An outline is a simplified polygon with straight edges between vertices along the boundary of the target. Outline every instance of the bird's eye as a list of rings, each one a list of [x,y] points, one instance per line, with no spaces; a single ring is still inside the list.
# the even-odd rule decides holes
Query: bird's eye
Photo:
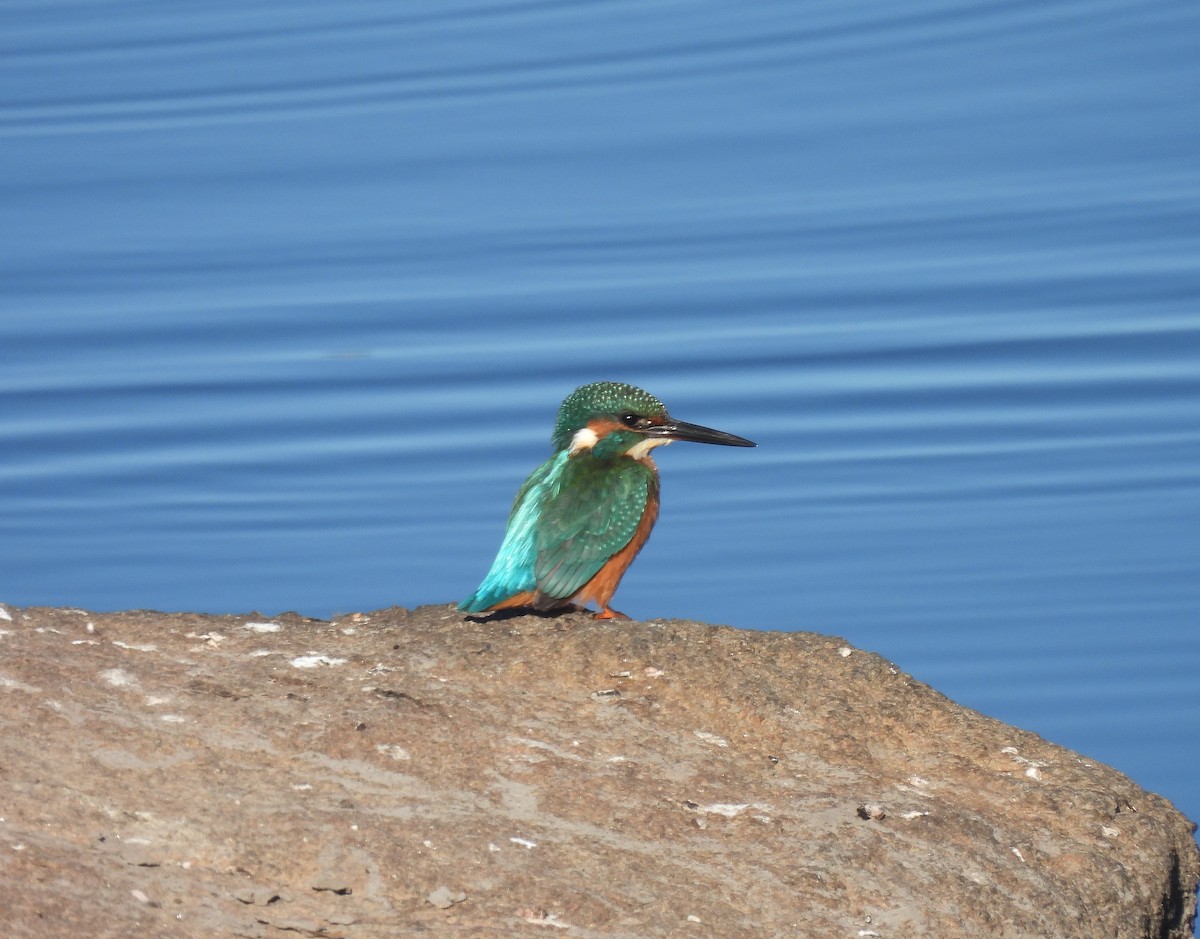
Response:
[[[621,415],[620,419],[622,423],[629,427],[636,427],[641,423],[641,418],[637,415],[631,412],[626,413]]]

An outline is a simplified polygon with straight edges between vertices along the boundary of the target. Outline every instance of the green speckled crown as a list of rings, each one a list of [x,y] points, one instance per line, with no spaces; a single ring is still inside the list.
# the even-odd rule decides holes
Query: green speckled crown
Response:
[[[552,438],[553,445],[556,451],[569,447],[574,434],[594,418],[603,417],[618,419],[623,413],[632,412],[640,416],[656,417],[667,417],[667,412],[664,404],[646,391],[631,385],[618,382],[603,381],[587,384],[579,387],[565,398],[559,410]]]

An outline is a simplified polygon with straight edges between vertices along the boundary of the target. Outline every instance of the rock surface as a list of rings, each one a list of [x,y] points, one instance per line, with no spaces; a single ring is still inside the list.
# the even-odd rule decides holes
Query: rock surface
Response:
[[[477,622],[440,606],[351,615],[330,623],[302,618],[0,608],[0,853],[6,937],[393,937],[409,935],[619,937],[1177,937],[1189,936],[1200,864],[1190,824],[1167,803],[1113,770],[953,703],[873,654],[817,634],[752,632],[681,621],[598,623],[580,614]]]

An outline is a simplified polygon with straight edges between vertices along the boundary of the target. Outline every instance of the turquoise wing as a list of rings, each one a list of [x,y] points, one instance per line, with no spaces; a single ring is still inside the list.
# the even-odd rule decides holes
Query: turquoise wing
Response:
[[[491,568],[475,592],[457,605],[460,611],[475,613],[483,612],[518,593],[533,591],[536,587],[537,529],[540,507],[548,492],[556,488],[554,480],[568,458],[565,451],[545,462],[527,478],[518,492],[509,515],[505,536]]]
[[[657,482],[655,473],[640,461],[625,457],[605,460],[584,451],[568,459],[544,494],[537,532],[537,553],[534,571],[538,597],[559,600],[569,599],[590,581],[610,558],[628,544],[635,534]]]
[[[627,458],[603,459],[586,452],[571,456],[563,450],[533,472],[519,490],[509,517],[505,537],[490,570],[474,593],[457,605],[462,612],[481,613],[519,593],[536,591],[537,600],[566,601],[588,583],[611,557],[625,547],[633,537],[658,482],[654,472],[638,460]]]

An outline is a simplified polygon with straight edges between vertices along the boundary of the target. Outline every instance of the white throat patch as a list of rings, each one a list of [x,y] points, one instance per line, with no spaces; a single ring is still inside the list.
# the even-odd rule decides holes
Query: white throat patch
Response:
[[[627,451],[625,455],[635,459],[643,459],[647,457],[652,449],[656,447],[666,445],[672,443],[672,440],[668,438],[659,438],[645,437]]]

